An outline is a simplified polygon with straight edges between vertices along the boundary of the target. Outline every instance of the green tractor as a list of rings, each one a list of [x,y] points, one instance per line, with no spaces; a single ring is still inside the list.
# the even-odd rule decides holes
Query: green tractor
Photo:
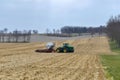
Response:
[[[74,52],[74,47],[69,45],[68,43],[64,43],[62,47],[58,47],[56,50],[56,52],[60,53],[64,52],[62,53]]]

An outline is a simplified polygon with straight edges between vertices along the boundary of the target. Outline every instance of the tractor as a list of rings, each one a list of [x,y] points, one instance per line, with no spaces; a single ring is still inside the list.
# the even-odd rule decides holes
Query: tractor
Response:
[[[58,47],[55,51],[55,48],[54,50],[55,44],[56,43],[50,42],[46,44],[46,49],[41,49],[35,50],[35,52],[39,52],[52,53],[52,52],[63,53],[74,52],[74,47],[70,46],[68,43],[64,43],[62,47]]]
[[[57,53],[63,53],[74,52],[74,47],[69,45],[68,43],[64,43],[62,47],[58,47],[56,50]]]

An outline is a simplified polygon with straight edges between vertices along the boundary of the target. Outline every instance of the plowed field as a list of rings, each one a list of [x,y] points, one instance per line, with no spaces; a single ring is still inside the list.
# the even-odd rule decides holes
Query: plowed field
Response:
[[[75,52],[73,53],[35,53],[34,50],[39,49],[43,49],[45,45],[45,43],[4,43],[0,43],[0,80],[105,80],[105,78],[103,68],[99,59],[99,55],[102,54],[111,54],[108,43],[107,38],[103,37],[96,37],[94,38],[78,39],[74,40],[60,41],[56,41],[56,47],[60,46],[64,43],[62,42],[67,42],[74,46],[75,48]]]

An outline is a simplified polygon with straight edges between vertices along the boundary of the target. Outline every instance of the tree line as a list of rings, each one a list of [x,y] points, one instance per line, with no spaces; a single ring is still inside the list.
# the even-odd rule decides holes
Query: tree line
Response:
[[[30,42],[31,34],[31,30],[28,31],[26,30],[23,31],[15,30],[12,32],[8,32],[8,30],[6,27],[4,30],[0,30],[0,42],[4,43],[5,42],[10,42],[8,43],[13,42],[17,43],[20,42]],[[35,32],[36,34],[36,31]]]
[[[78,33],[80,35],[82,33],[89,33],[93,34],[97,33],[101,34],[106,32],[106,27],[105,26],[95,27],[86,27],[76,26],[78,27],[74,26],[65,26],[61,28],[61,33],[71,34],[74,33]]]
[[[116,16],[112,16],[109,20],[107,24],[107,31],[108,35],[111,40],[116,42],[118,45],[119,48],[120,46],[120,15]]]

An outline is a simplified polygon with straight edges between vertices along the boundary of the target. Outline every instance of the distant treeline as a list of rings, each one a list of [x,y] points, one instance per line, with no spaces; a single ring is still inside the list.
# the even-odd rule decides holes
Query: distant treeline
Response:
[[[106,31],[106,27],[105,26],[95,27],[82,27],[76,26],[78,27],[74,26],[65,26],[61,28],[61,33],[68,33],[66,34],[78,33],[80,35],[82,33],[91,33],[92,34],[97,33],[102,34],[100,33],[105,33]]]
[[[66,26],[62,27],[59,31],[59,29],[55,30],[54,28],[52,33],[48,28],[46,31],[47,36],[52,36],[65,37],[78,36],[79,36],[85,33],[85,34],[89,35],[89,34],[93,36],[96,32],[97,33],[100,35],[103,33],[106,33],[106,26],[94,27],[89,27],[75,26]]]
[[[21,42],[30,42],[31,33],[30,29],[28,32],[27,30],[21,31],[15,30],[12,32],[6,32],[8,31],[6,27],[4,30],[0,30],[0,42],[4,43],[5,42],[10,42],[8,43],[12,42],[16,42],[14,43]]]
[[[113,15],[109,20],[107,24],[107,31],[108,35],[111,40],[116,42],[118,45],[119,48],[120,46],[120,15],[116,16],[113,17]]]

